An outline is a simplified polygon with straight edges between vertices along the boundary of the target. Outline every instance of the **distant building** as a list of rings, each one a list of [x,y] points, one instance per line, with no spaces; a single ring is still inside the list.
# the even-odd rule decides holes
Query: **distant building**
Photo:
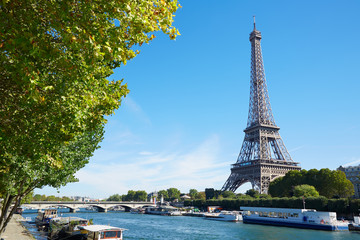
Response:
[[[354,197],[356,198],[360,198],[360,164],[357,166],[352,166],[344,167],[340,166],[337,170],[343,171],[345,174],[347,179],[351,181],[354,186],[354,192],[355,190]]]
[[[75,201],[88,202],[92,201],[93,200],[88,197],[74,196],[70,196],[69,198]]]

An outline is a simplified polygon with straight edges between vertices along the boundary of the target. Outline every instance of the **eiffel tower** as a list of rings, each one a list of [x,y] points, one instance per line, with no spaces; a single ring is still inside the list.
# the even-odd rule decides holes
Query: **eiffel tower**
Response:
[[[229,190],[234,192],[244,183],[249,182],[252,184],[252,188],[257,190],[261,193],[267,193],[270,182],[279,177],[284,176],[289,170],[301,170],[299,163],[293,161],[283,142],[279,132],[280,127],[276,126],[272,112],[267,89],[260,42],[262,37],[260,32],[256,28],[254,16],[254,30],[250,33],[251,51],[251,72],[250,95],[249,109],[247,125],[245,131],[245,137],[236,163],[232,164],[231,173],[229,177],[222,188],[222,192]]]

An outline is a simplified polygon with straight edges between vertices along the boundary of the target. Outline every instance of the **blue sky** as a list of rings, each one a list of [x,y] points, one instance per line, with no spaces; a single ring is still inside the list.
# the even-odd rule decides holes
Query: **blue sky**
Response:
[[[230,174],[230,164],[235,163],[243,141],[248,114],[250,83],[250,48],[249,35],[253,27],[253,15],[256,15],[256,27],[262,34],[262,50],[269,95],[276,124],[280,127],[280,134],[293,159],[301,164],[302,169],[321,168],[335,169],[341,165],[360,163],[360,107],[360,79],[359,75],[360,37],[360,1],[355,0],[337,1],[276,1],[248,1],[228,0],[219,2],[214,0],[180,0],[182,7],[176,14],[174,24],[182,34],[174,42],[160,32],[150,45],[142,45],[140,54],[126,65],[116,70],[111,79],[124,79],[131,91],[115,114],[109,117],[104,141],[91,159],[90,163],[76,174],[79,179],[78,183],[69,184],[59,190],[49,188],[37,189],[35,193],[60,196],[70,196],[77,195],[104,198],[116,193],[125,195],[128,190],[144,190],[148,192],[175,187],[186,193],[192,188],[202,191],[206,188],[220,189]],[[242,192],[251,187],[248,183],[237,191]]]

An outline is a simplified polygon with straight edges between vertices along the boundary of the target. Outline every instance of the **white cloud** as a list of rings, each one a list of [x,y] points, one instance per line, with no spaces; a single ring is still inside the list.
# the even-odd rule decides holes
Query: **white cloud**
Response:
[[[117,193],[124,194],[129,190],[145,190],[148,192],[175,187],[186,192],[191,188],[203,190],[207,187],[211,187],[220,188],[230,174],[229,167],[230,162],[223,162],[220,156],[220,143],[218,135],[213,135],[206,139],[188,152],[177,153],[171,152],[153,153],[145,151],[129,156],[125,156],[127,159],[126,163],[122,162],[114,163],[109,165],[99,164],[90,164],[85,168],[82,169],[76,174],[80,181],[78,184],[83,184],[89,186],[93,189],[93,194],[99,193],[105,197]]]
[[[107,130],[105,130],[105,137],[104,142],[100,145],[104,145],[110,142],[112,146],[132,145],[138,145],[142,143],[138,136],[137,136],[132,132],[128,129],[121,127],[119,127],[120,123],[116,122],[112,124],[115,125],[116,123],[119,130],[118,129],[115,133]]]
[[[341,165],[344,167],[351,166],[355,166],[360,164],[360,159],[354,161]]]
[[[289,150],[289,153],[297,151],[305,147],[306,146],[298,146],[300,147],[296,147],[294,148]]]
[[[123,107],[127,110],[128,110],[135,115],[137,119],[148,125],[151,125],[151,121],[150,119],[145,112],[140,106],[140,105],[135,102],[132,98],[127,96],[123,101]]]

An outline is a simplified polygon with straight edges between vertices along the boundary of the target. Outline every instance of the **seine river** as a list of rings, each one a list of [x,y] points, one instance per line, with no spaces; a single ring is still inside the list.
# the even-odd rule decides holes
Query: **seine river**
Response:
[[[205,239],[244,240],[255,240],[262,239],[273,240],[302,239],[307,240],[311,239],[318,240],[339,240],[343,239],[345,240],[360,239],[360,234],[353,232],[332,232],[313,230],[309,230],[281,227],[266,226],[258,225],[229,222],[220,222],[197,217],[173,216],[161,216],[142,214],[134,214],[122,212],[110,212],[106,213],[86,212],[80,212],[76,213],[63,213],[63,216],[75,216],[88,219],[93,219],[94,224],[101,224],[114,226],[129,229],[124,234],[124,239],[155,240],[201,240]],[[46,238],[39,233],[32,225],[27,224],[28,228],[38,240],[45,240]],[[23,214],[24,217],[30,217],[34,220],[36,214]]]

